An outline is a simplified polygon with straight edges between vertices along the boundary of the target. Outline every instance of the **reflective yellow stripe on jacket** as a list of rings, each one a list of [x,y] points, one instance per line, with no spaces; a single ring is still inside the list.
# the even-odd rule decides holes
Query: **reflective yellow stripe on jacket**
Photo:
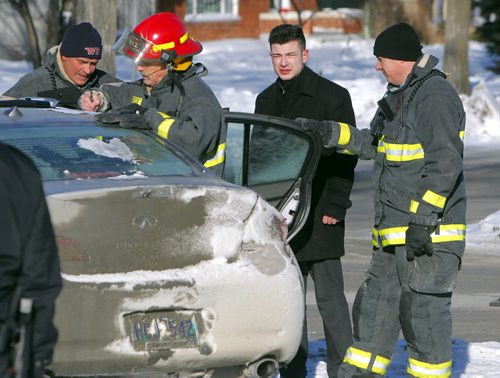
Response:
[[[395,227],[385,228],[380,230],[375,228],[372,231],[372,245],[376,248],[380,247],[379,242],[383,247],[393,245],[405,245],[405,235],[408,227],[404,226],[405,227]],[[466,234],[466,224],[440,224],[431,235],[432,241],[434,243],[464,241]]]
[[[346,146],[350,141],[351,137],[351,133],[349,125],[346,123],[339,122],[339,136],[338,145],[341,146]],[[338,150],[337,152],[341,154],[350,155],[354,155],[353,153],[346,149],[342,149],[344,150]]]
[[[375,356],[370,352],[364,351],[353,347],[349,347],[346,353],[343,361],[351,365],[358,367],[362,369],[368,370],[376,374],[385,375],[391,360],[381,356],[375,355]],[[369,369],[370,363],[373,359],[373,365]]]
[[[381,142],[378,147],[378,152],[385,152],[386,158],[389,161],[398,162],[402,162],[415,160],[424,158],[424,152],[423,148],[420,143],[414,144],[401,144],[389,143],[382,141]]]
[[[432,364],[424,362],[409,358],[408,362],[407,373],[414,377],[423,378],[447,378],[451,376],[452,370],[452,360],[443,363],[437,364]]]
[[[447,198],[436,193],[430,190],[427,190],[422,197],[422,200],[433,206],[434,206],[440,209],[444,209],[446,202]],[[410,206],[409,211],[412,213],[417,213],[420,204],[419,202],[412,199],[410,203]]]
[[[164,118],[164,122],[163,120],[158,127],[157,134],[164,139],[168,139],[168,134],[171,127],[175,120],[175,119],[171,118],[168,114],[161,112],[157,112]]]
[[[425,155],[422,145],[419,143],[412,144],[408,144],[388,143],[384,141],[384,135],[379,140],[377,151],[386,155],[386,159],[389,161],[398,162],[403,162],[421,159],[423,159]],[[465,132],[460,130],[459,134],[459,138],[463,141]]]
[[[225,157],[226,143],[223,143],[218,146],[214,156],[205,162],[204,165],[206,168],[210,168],[222,163],[225,161]]]

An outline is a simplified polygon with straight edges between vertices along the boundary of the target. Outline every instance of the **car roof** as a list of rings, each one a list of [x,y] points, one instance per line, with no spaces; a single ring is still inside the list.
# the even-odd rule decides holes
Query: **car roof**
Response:
[[[0,141],[12,144],[22,150],[7,138],[18,129],[29,129],[34,130],[39,128],[60,130],[62,136],[66,130],[73,130],[96,129],[96,135],[117,131],[140,136],[144,139],[151,139],[164,146],[178,157],[184,164],[190,168],[188,173],[184,172],[168,176],[168,181],[165,176],[140,178],[129,177],[124,180],[117,179],[67,180],[44,180],[44,186],[48,195],[60,192],[79,190],[90,190],[105,187],[118,187],[126,185],[159,185],[167,183],[174,185],[211,186],[221,186],[243,189],[238,186],[227,182],[219,178],[174,143],[164,140],[149,132],[132,129],[124,129],[106,126],[96,121],[94,117],[96,113],[62,108],[53,108],[43,103],[36,106],[29,102],[27,108],[25,100],[16,100],[12,101],[0,101],[0,116]],[[22,133],[15,133],[22,135],[30,135],[34,131],[27,131]],[[39,163],[31,156],[35,162],[41,168]],[[27,149],[31,141],[27,140]],[[29,151],[23,151],[29,155]],[[64,181],[63,186],[60,181]]]

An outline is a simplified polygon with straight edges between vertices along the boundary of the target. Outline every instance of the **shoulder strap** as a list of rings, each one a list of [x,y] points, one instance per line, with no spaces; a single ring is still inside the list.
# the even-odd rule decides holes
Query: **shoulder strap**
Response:
[[[407,107],[413,99],[416,93],[426,80],[434,76],[440,76],[446,79],[447,77],[445,73],[437,69],[433,69],[426,75],[421,79],[414,84],[414,88],[412,90],[410,94],[407,103]]]

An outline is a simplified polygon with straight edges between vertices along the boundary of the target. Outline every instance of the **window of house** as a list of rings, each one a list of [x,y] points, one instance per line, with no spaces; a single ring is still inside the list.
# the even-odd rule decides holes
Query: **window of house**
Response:
[[[187,0],[186,7],[186,14],[185,19],[188,21],[209,21],[211,20],[218,21],[222,19],[233,19],[238,18],[238,0]]]

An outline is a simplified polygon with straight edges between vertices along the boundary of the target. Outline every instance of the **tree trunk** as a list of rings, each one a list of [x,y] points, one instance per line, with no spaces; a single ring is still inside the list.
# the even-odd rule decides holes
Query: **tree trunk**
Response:
[[[61,41],[62,36],[61,33],[61,22],[60,24],[61,15],[60,0],[49,0],[48,9],[46,15],[47,30],[46,43],[47,49],[49,49],[53,46],[58,45]]]
[[[469,26],[471,11],[471,0],[456,0],[450,1],[448,0],[445,12],[445,42],[444,69],[448,74],[448,79],[458,92],[469,95],[471,91],[469,80],[468,53],[469,31]]]
[[[368,0],[364,0],[363,3],[364,16],[363,23],[363,37],[367,39],[372,38],[374,38],[374,5],[372,1]]]
[[[13,7],[20,15],[23,20],[26,27],[27,33],[28,42],[30,50],[30,57],[34,68],[37,68],[41,66],[41,57],[39,43],[38,39],[31,14],[26,0],[8,0]]]
[[[76,17],[77,23],[85,21],[89,22],[98,30],[101,35],[103,44],[102,58],[99,63],[99,67],[111,75],[115,75],[115,57],[112,48],[116,40],[117,26],[117,0],[108,0],[104,1],[100,0],[86,0],[76,2]]]

